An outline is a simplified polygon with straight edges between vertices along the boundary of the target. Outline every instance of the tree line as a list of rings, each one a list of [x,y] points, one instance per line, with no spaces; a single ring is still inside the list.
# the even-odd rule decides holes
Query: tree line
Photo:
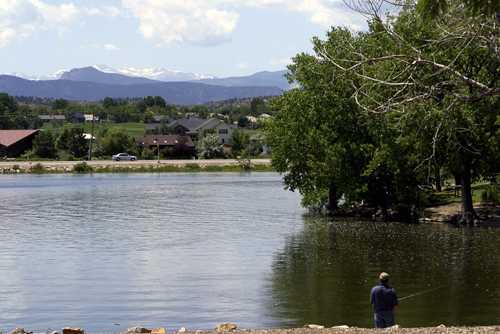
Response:
[[[25,129],[40,128],[43,124],[38,116],[45,115],[64,115],[67,122],[76,123],[81,122],[83,114],[92,114],[100,120],[115,123],[127,123],[131,122],[150,123],[155,122],[155,116],[164,116],[168,118],[181,118],[191,114],[201,118],[217,117],[222,118],[229,123],[237,122],[242,127],[250,126],[246,118],[248,116],[258,116],[263,113],[270,113],[269,98],[261,98],[237,99],[201,105],[185,106],[172,105],[160,96],[148,96],[143,98],[129,99],[119,99],[107,97],[98,102],[88,102],[70,101],[63,99],[46,99],[30,97],[13,97],[0,92],[0,129]]]

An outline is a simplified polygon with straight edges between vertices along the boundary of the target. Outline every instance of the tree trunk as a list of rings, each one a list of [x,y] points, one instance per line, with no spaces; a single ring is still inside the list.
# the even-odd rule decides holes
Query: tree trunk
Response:
[[[327,207],[330,214],[333,214],[338,208],[337,189],[335,183],[331,182],[333,183],[330,183],[329,190],[328,207]]]
[[[436,190],[437,192],[441,192],[442,190],[442,183],[440,170],[440,166],[436,164],[434,167],[435,175]]]
[[[473,205],[471,185],[471,173],[470,168],[466,167],[462,175],[462,222],[467,225],[472,226],[474,222],[475,213]]]
[[[461,192],[462,178],[459,174],[454,174],[455,181],[454,192],[454,196],[457,197],[459,196]]]

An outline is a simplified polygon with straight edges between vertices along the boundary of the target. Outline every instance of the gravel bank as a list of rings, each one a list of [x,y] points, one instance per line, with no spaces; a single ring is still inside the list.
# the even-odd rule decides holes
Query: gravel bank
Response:
[[[254,330],[249,330],[237,331],[233,333],[254,334],[378,334],[387,332],[399,334],[422,334],[445,333],[451,334],[453,333],[460,334],[473,333],[477,334],[490,333],[500,333],[500,326],[480,327],[448,327],[440,326],[442,327],[420,328],[399,328],[377,329],[353,328],[344,329],[340,328],[312,329],[305,328],[291,329]],[[213,331],[211,332],[201,332],[204,334],[217,334],[217,332]],[[198,334],[202,334],[199,331]]]

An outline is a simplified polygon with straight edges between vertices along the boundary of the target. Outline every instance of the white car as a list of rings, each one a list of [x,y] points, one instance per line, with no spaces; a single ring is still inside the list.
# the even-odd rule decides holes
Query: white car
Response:
[[[120,153],[112,156],[112,160],[117,161],[122,161],[120,160],[127,161],[133,161],[137,160],[137,157],[132,155],[130,155],[127,153]]]

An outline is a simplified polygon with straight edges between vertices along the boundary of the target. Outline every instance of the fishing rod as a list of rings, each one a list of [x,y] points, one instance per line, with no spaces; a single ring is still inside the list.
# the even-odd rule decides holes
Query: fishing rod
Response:
[[[436,291],[444,287],[445,286],[439,286],[439,287],[426,290],[412,294],[409,295],[398,299],[400,301],[421,295]]]

